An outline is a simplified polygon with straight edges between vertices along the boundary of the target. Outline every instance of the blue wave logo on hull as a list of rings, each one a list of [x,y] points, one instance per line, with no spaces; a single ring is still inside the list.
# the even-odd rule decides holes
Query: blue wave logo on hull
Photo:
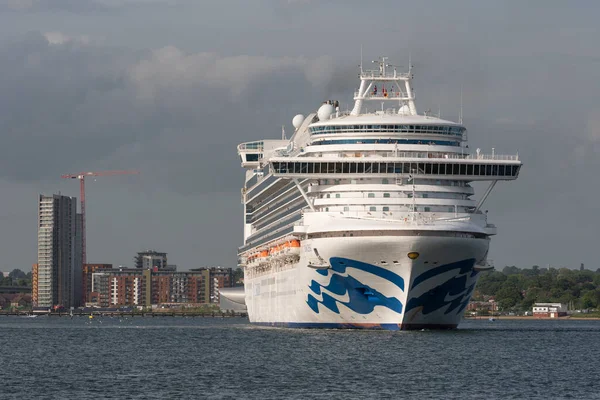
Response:
[[[376,306],[383,306],[398,313],[402,313],[403,307],[402,303],[395,297],[388,297],[351,276],[340,275],[346,273],[346,268],[353,268],[364,271],[389,281],[404,292],[404,279],[391,271],[370,264],[344,258],[332,257],[330,261],[331,268],[326,270],[316,270],[320,275],[327,276],[331,270],[333,273],[327,285],[322,285],[313,279],[308,287],[316,295],[320,295],[323,300],[319,300],[311,294],[308,295],[307,304],[315,313],[319,313],[319,303],[334,312],[339,314],[338,303],[342,304],[358,314],[370,314]],[[334,298],[329,293],[341,296],[348,294],[348,301],[344,302]]]
[[[457,275],[443,283],[422,294],[421,296],[412,298],[407,302],[406,312],[422,306],[422,314],[428,314],[449,305],[444,314],[448,314],[456,309],[456,315],[463,311],[467,306],[473,290],[475,286],[475,282],[469,285],[469,283],[478,273],[473,267],[475,263],[475,259],[466,259],[466,260],[444,265],[428,270],[415,278],[411,286],[411,291],[423,283],[444,273],[458,269]]]

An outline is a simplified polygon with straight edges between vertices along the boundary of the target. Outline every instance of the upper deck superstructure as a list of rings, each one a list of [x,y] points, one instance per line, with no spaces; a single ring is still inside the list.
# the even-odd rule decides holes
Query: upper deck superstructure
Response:
[[[400,73],[383,58],[378,63],[379,70],[361,70],[359,87],[354,96],[355,102],[351,112],[340,112],[338,101],[326,101],[315,114],[294,117],[295,132],[290,140],[266,140],[241,144],[237,150],[247,171],[243,200],[246,205],[245,245],[242,252],[280,236],[293,235],[293,224],[299,225],[301,216],[311,212],[335,213],[337,217],[355,217],[434,225],[434,221],[458,221],[484,219],[479,209],[484,198],[477,202],[473,199],[474,191],[469,182],[486,180],[491,182],[490,191],[497,180],[511,180],[517,178],[521,163],[517,155],[482,154],[479,150],[473,155],[468,152],[466,127],[462,124],[444,120],[434,116],[417,114],[414,92],[411,85],[412,71]],[[369,102],[380,105],[378,110],[368,111]]]

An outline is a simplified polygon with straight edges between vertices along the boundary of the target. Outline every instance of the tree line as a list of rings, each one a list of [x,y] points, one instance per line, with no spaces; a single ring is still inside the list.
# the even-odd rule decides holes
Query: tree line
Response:
[[[498,303],[500,310],[530,311],[534,303],[548,302],[566,304],[574,309],[597,309],[600,305],[600,269],[593,271],[585,269],[575,270],[564,268],[542,268],[535,266],[529,269],[521,269],[514,266],[507,266],[501,272],[493,271],[482,273],[476,287],[473,297],[475,301],[484,301],[493,296]]]
[[[26,273],[19,269],[14,269],[9,273],[5,275],[0,271],[0,286],[31,286],[32,275],[31,272]]]

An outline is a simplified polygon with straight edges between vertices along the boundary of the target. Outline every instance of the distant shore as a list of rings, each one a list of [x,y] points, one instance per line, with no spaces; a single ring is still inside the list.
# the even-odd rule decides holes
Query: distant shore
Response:
[[[581,317],[565,316],[556,318],[544,317],[522,316],[512,316],[502,315],[498,316],[494,315],[493,318],[497,320],[503,319],[506,320],[600,320],[600,317]],[[492,318],[491,314],[490,316],[465,316],[464,319],[474,320],[483,319],[487,319]]]

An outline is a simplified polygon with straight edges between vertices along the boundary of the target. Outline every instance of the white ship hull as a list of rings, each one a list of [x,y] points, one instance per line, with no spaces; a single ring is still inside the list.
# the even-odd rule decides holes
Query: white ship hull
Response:
[[[442,328],[451,329],[457,327],[468,304],[478,277],[475,262],[484,258],[489,246],[489,239],[425,236],[367,236],[311,239],[303,241],[301,258],[295,264],[273,263],[263,267],[263,271],[255,276],[246,276],[246,300],[250,321],[259,324],[275,326],[329,328],[405,329]],[[321,257],[331,267],[319,269],[314,268],[314,248],[318,248]],[[418,259],[412,260],[406,255],[411,252],[419,252]]]

